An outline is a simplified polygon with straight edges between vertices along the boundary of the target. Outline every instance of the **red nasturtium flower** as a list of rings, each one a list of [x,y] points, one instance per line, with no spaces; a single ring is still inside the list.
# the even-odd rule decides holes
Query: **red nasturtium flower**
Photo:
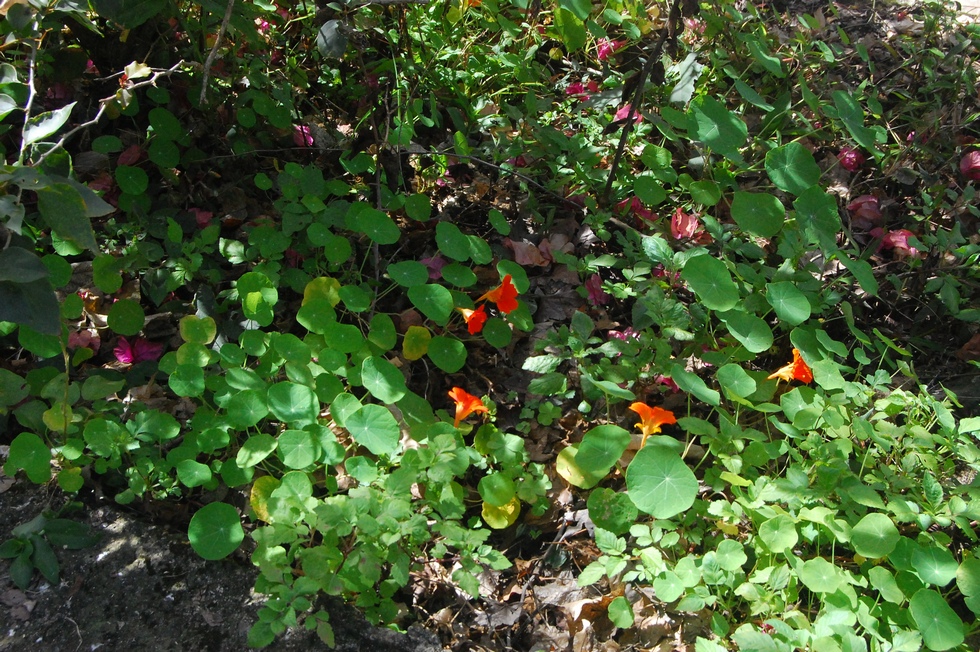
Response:
[[[647,438],[651,435],[660,433],[662,425],[676,424],[676,417],[671,411],[658,407],[651,407],[641,402],[635,402],[630,405],[629,409],[637,413],[641,419],[637,426],[641,431],[643,435],[640,446],[641,448],[645,445]]]
[[[464,419],[474,412],[487,413],[488,409],[482,402],[480,398],[470,394],[459,387],[454,387],[448,393],[450,397],[455,403],[456,408],[455,415],[454,427],[458,427],[462,419]]]
[[[488,316],[483,305],[474,310],[463,308],[456,308],[463,316],[467,325],[468,331],[471,335],[475,335],[481,332],[483,327],[487,320]]]
[[[808,385],[813,379],[812,370],[802,358],[798,349],[794,348],[792,351],[793,355],[793,361],[785,365],[770,375],[767,379],[781,379],[790,382],[795,379]]]
[[[507,314],[517,309],[518,305],[517,298],[518,292],[512,281],[512,277],[508,274],[503,277],[501,285],[494,289],[489,291],[477,299],[477,302],[484,300],[488,300],[496,304],[498,309],[503,313]]]

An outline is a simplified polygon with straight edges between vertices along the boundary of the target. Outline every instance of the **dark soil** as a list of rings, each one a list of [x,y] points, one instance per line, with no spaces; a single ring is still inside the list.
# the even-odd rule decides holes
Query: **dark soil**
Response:
[[[84,508],[66,516],[87,524],[102,537],[98,544],[85,550],[57,550],[61,571],[60,583],[53,585],[37,574],[29,589],[23,592],[10,582],[7,560],[0,561],[0,652],[36,651],[55,652],[105,651],[202,652],[246,651],[247,634],[265,597],[251,591],[258,570],[244,562],[228,559],[214,562],[202,560],[189,546],[185,533],[107,501],[93,498]],[[436,652],[443,649],[434,635],[420,628],[411,628],[407,635],[369,625],[353,608],[334,603],[327,607],[336,636],[336,650],[351,652]],[[48,509],[62,507],[64,498],[26,480],[0,475],[0,543],[10,537],[11,530]],[[329,650],[313,631],[297,630],[285,632],[267,651]]]

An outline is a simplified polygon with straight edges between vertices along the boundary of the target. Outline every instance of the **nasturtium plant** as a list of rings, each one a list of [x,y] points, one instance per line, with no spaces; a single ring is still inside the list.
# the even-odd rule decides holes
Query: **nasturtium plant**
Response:
[[[628,495],[639,510],[655,517],[665,519],[681,513],[693,506],[698,490],[698,482],[692,471],[676,452],[669,448],[661,445],[650,443],[636,454],[627,469],[626,476]]]
[[[229,503],[215,502],[207,505],[198,510],[191,519],[188,529],[188,535],[192,547],[203,558],[209,560],[217,560],[226,557],[235,551],[244,539],[244,533],[238,512]]]

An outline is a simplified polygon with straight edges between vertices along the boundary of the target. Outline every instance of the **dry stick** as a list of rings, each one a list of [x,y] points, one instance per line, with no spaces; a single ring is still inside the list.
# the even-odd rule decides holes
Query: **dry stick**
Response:
[[[68,139],[78,132],[82,130],[97,124],[105,112],[108,105],[117,98],[117,95],[113,95],[99,100],[100,106],[99,110],[93,118],[85,122],[78,125],[66,133],[61,138],[54,146],[39,157],[33,166],[40,166],[48,156],[64,146]],[[159,78],[173,74],[180,67],[185,63],[182,59],[169,69],[155,71],[149,79],[135,83],[130,83],[126,86],[126,90],[132,90],[151,85],[155,85]]]
[[[214,44],[204,64],[204,68],[202,84],[199,100],[199,105],[204,105],[206,100],[206,91],[210,73],[211,66],[214,60],[230,20],[235,0],[228,0],[224,16],[217,36]]]
[[[659,59],[670,30],[670,24],[680,12],[680,6],[681,0],[675,0],[656,44],[646,63],[640,73],[640,77],[630,105],[622,133],[611,167],[607,183],[603,195],[603,200],[608,201],[616,175],[617,169],[625,149],[626,144],[634,123],[634,117],[637,113],[640,102],[644,93],[647,80],[654,66]]]

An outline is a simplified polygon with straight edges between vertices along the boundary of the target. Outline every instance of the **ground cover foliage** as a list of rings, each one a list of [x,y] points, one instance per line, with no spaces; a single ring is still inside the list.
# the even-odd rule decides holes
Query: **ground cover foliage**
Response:
[[[248,637],[259,648],[290,627],[307,627],[331,643],[332,627],[319,596],[342,596],[376,622],[403,628],[420,621],[453,646],[525,649],[865,650],[976,649],[980,562],[975,555],[980,421],[950,388],[975,368],[978,266],[977,31],[940,3],[887,6],[805,4],[437,1],[278,5],[267,2],[27,2],[3,3],[0,109],[4,150],[0,270],[0,437],[6,446],[5,473],[56,486],[82,503],[94,491],[129,505],[178,504],[194,550],[208,561],[246,554],[259,570],[255,590],[269,597]],[[88,533],[66,514],[45,513],[15,529],[0,547],[15,584],[58,580],[58,548],[93,545]]]

